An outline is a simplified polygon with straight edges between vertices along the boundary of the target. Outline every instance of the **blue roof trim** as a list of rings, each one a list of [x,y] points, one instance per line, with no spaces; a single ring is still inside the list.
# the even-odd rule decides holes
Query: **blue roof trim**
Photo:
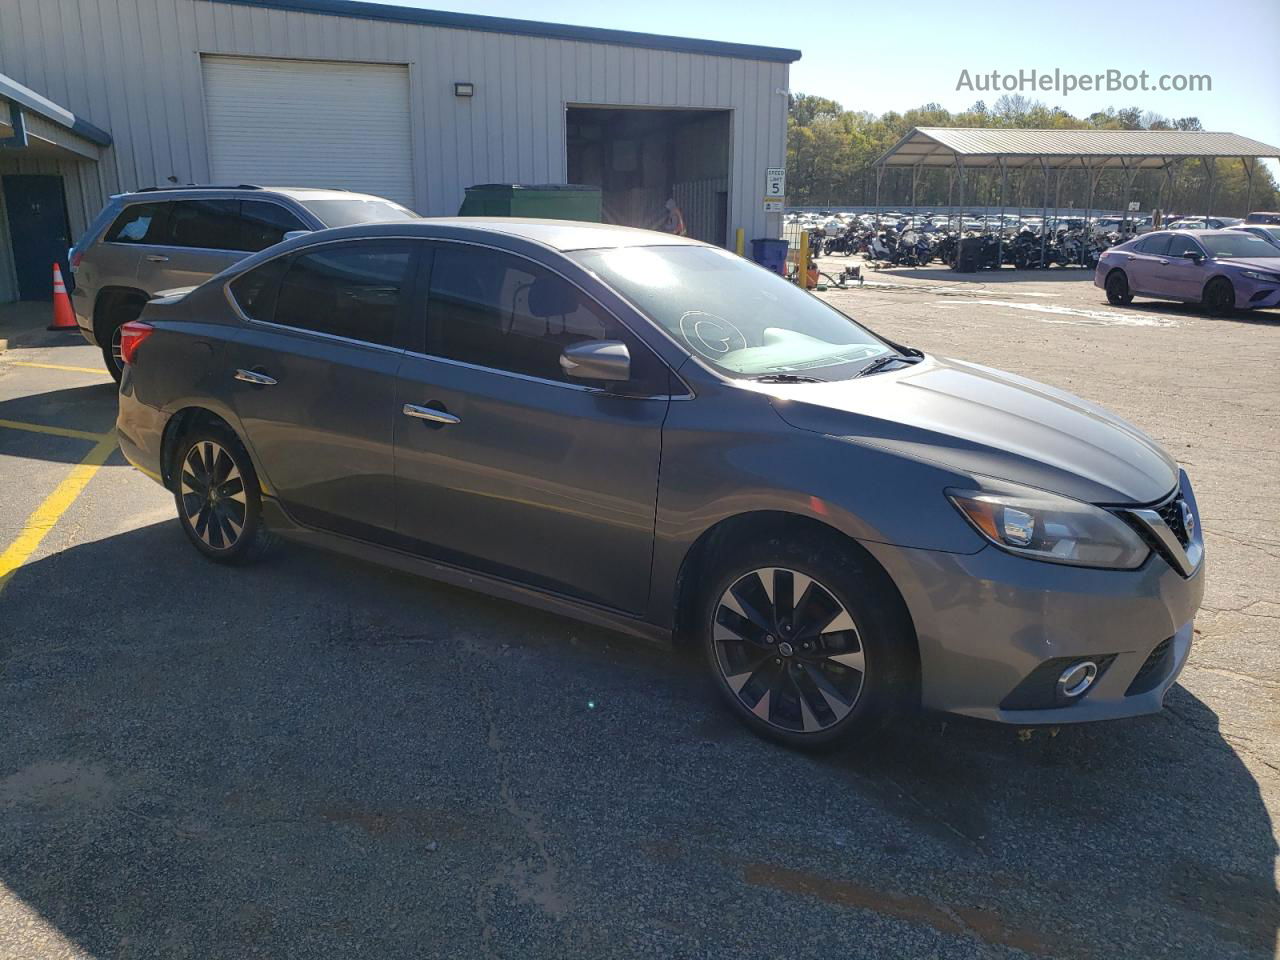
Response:
[[[350,0],[205,0],[210,2],[357,18],[509,34],[611,44],[670,51],[786,63],[796,62],[802,56],[798,50],[588,27],[432,10]]]
[[[22,108],[46,118],[59,125],[100,146],[110,146],[113,142],[110,134],[7,76],[0,73],[0,96]]]

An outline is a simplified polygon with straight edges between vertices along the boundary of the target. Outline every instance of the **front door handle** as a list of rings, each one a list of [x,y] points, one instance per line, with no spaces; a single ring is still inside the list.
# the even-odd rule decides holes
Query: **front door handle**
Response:
[[[233,379],[259,386],[267,386],[276,385],[277,381],[273,378],[265,374],[256,371],[241,369],[236,369]]]
[[[1160,259],[1159,262],[1162,265],[1168,265],[1170,261],[1166,259]]]
[[[146,257],[147,262],[160,263],[164,263],[169,262],[170,257],[162,255],[157,255],[153,254]]]
[[[405,403],[402,409],[403,415],[444,425],[451,425],[461,423],[460,418],[443,410],[409,403]]]

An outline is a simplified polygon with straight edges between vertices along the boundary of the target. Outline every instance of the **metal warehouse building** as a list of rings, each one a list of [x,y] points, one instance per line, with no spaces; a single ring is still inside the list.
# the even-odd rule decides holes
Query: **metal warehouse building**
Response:
[[[455,215],[468,185],[488,183],[586,183],[602,187],[606,221],[656,224],[668,195],[681,204],[692,236],[725,245],[741,226],[749,237],[778,235],[780,214],[764,212],[766,170],[784,163],[789,64],[800,57],[797,51],[334,0],[2,0],[0,21],[0,301],[49,297],[49,268],[113,193],[155,185],[202,183],[327,186],[384,195],[428,215]]]

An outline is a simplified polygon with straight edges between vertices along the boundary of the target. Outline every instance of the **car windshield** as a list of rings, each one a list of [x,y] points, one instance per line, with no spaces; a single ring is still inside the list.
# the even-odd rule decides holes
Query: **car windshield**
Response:
[[[1207,235],[1199,238],[1212,258],[1280,258],[1280,249],[1262,238],[1247,233],[1241,232],[1237,234]]]
[[[777,275],[724,250],[702,245],[637,247],[580,251],[570,256],[651,317],[674,338],[719,371],[738,378],[787,373],[823,379],[839,379],[853,376],[872,358],[892,352],[886,344],[836,310]]]
[[[376,222],[402,221],[420,219],[419,215],[404,207],[383,199],[351,197],[305,200],[301,203],[323,223],[329,228]]]

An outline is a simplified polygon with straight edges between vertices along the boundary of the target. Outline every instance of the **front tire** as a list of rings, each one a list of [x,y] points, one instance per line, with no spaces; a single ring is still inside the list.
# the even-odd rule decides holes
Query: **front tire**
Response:
[[[1129,288],[1126,275],[1120,270],[1114,270],[1107,277],[1105,284],[1105,289],[1108,301],[1114,305],[1126,305],[1132,302],[1133,295]]]
[[[176,456],[173,483],[179,521],[185,534],[198,551],[210,560],[230,564],[244,564],[258,559],[274,541],[262,521],[260,488],[251,460],[237,438],[227,429],[211,426],[194,429],[180,440]]]
[[[1203,308],[1211,315],[1221,317],[1229,315],[1235,310],[1235,296],[1234,289],[1230,281],[1224,277],[1217,277],[1210,281],[1204,289],[1202,299]]]
[[[790,540],[771,538],[736,550],[720,564],[702,599],[699,614],[703,643],[713,681],[733,713],[758,735],[793,748],[823,749],[852,744],[872,733],[907,703],[914,675],[914,634],[904,608],[887,576],[854,546],[813,535]]]

